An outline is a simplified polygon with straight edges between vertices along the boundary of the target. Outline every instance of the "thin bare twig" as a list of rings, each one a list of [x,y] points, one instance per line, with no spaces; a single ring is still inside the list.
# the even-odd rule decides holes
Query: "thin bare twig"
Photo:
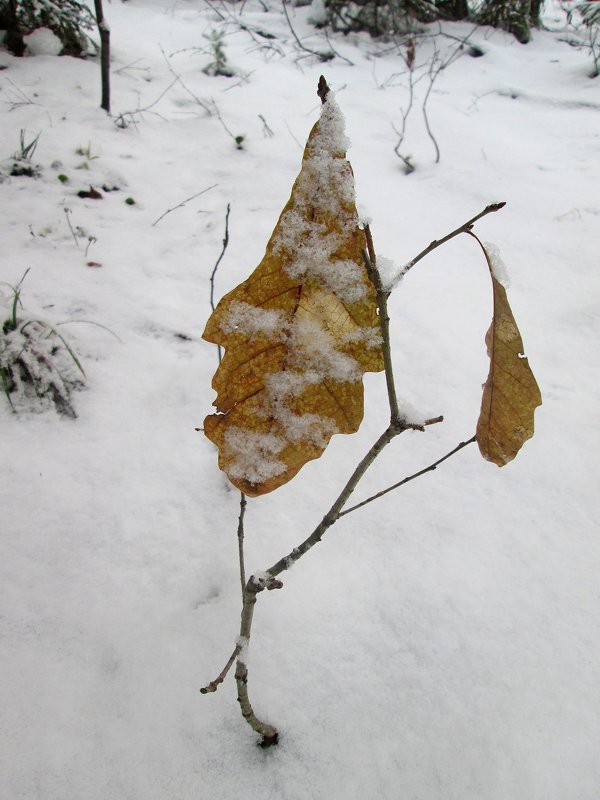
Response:
[[[144,59],[139,58],[117,69],[112,70],[114,74],[119,74],[127,70],[136,70],[144,72],[149,72],[151,67],[138,67],[135,65]]]
[[[218,107],[214,99],[211,99],[212,111],[216,116],[223,128],[230,137],[234,142],[238,143],[238,137],[236,137],[228,127],[224,120]]]
[[[507,203],[503,201],[498,203],[490,204],[481,212],[456,229],[439,240],[433,240],[429,245],[402,268],[394,281],[394,285],[417,263],[435,249],[456,236],[462,233],[468,233],[476,221],[491,213],[493,213],[503,208]]]
[[[72,226],[70,218],[70,208],[64,208],[67,223],[72,236],[78,249],[80,248],[79,242],[75,232]]]
[[[394,425],[390,424],[368,451],[353,472],[350,478],[334,502],[317,527],[308,538],[284,557],[270,567],[266,572],[271,576],[275,577],[292,566],[316,544],[320,542],[326,531],[339,519],[341,510],[368,469],[383,450],[395,437],[410,427],[398,423]]]
[[[245,571],[244,544],[244,520],[247,503],[245,494],[241,491],[240,496],[240,512],[238,520],[238,529],[237,531],[238,543],[239,566],[242,596],[242,601],[244,600],[246,584]]]
[[[38,105],[40,104],[30,98],[10,77],[6,77],[6,81],[12,86],[17,93],[17,99],[10,98],[7,102],[11,104],[11,111],[20,106],[25,105]]]
[[[226,21],[226,17],[214,2],[208,2],[208,0],[205,0],[205,5],[214,13],[218,16],[220,20],[224,22]]]
[[[422,114],[426,130],[435,150],[435,164],[439,163],[440,159],[440,149],[431,127],[428,114],[427,105],[435,82],[441,73],[464,53],[465,44],[476,28],[474,28],[465,39],[459,40],[459,44],[448,54],[444,57],[440,57],[436,38],[433,39],[434,54],[431,59],[428,72],[429,84],[422,103]]]
[[[225,217],[225,228],[224,237],[222,241],[222,250],[215,264],[210,277],[210,303],[213,313],[215,309],[214,297],[215,279],[218,268],[229,244],[229,227],[230,205],[228,202]],[[221,363],[222,355],[222,350],[221,345],[217,345],[219,365]]]
[[[264,748],[278,743],[278,732],[275,727],[267,723],[262,722],[255,714],[249,699],[248,686],[248,669],[244,659],[238,656],[235,675],[238,698],[242,715],[255,732],[262,736],[261,744]],[[258,592],[263,588],[251,578],[244,590],[244,601],[242,611],[239,642],[247,646],[250,638],[255,604]]]
[[[401,109],[402,121],[401,131],[399,131],[392,125],[393,128],[399,138],[394,150],[396,154],[403,162],[405,166],[405,171],[407,175],[414,171],[415,167],[412,163],[410,155],[404,156],[400,151],[405,138],[406,132],[407,121],[412,109],[414,101],[414,92],[415,78],[414,65],[408,56],[404,56],[405,63],[407,64],[408,74],[408,84],[409,98],[406,110]],[[414,42],[412,52],[414,55]]]
[[[158,97],[146,106],[142,108],[137,107],[135,111],[125,111],[117,117],[117,120],[127,115],[132,116],[135,114],[142,114],[146,111],[148,111],[161,101],[166,94],[182,79],[177,75],[171,82],[158,96]]]
[[[223,3],[219,12],[222,21],[227,22],[226,18],[241,30],[249,34],[254,43],[258,43],[256,36],[266,40],[276,40],[278,36],[261,28],[251,25],[241,21],[241,15],[243,11],[243,5],[238,16]],[[210,4],[211,9],[216,10],[212,1]],[[222,12],[227,16],[225,17]]]
[[[259,117],[263,124],[263,133],[265,137],[270,138],[274,137],[274,131],[270,127],[267,122],[265,118],[261,113],[257,116]]]
[[[252,70],[248,72],[241,75],[235,83],[232,83],[223,90],[224,93],[228,92],[245,84],[249,81],[250,77],[254,74],[255,70]]]
[[[114,119],[115,123],[118,127],[126,127],[125,117],[130,117],[130,119],[135,125],[135,116],[140,115],[151,110],[154,106],[158,104],[163,97],[167,94],[176,83],[180,82],[181,79],[178,75],[159,95],[153,102],[142,108],[138,107],[135,111],[127,111],[119,113]]]
[[[200,693],[205,694],[217,691],[218,687],[224,680],[232,666],[235,660],[241,651],[241,645],[237,644],[234,650],[224,668],[217,678],[204,687],[200,689]]]
[[[278,733],[275,727],[260,720],[256,715],[250,702],[248,690],[248,670],[246,662],[246,649],[249,643],[251,632],[254,610],[256,604],[257,594],[265,589],[270,590],[282,588],[283,584],[272,577],[258,578],[252,575],[243,589],[243,603],[241,617],[239,644],[242,649],[238,656],[235,675],[238,698],[242,715],[255,732],[262,736],[261,746],[265,748],[277,744],[278,740]]]
[[[461,442],[455,448],[427,467],[409,476],[389,487],[381,491],[361,502],[351,507],[340,512],[338,518],[350,513],[396,489],[417,478],[431,471],[433,471],[442,463],[468,445],[476,441],[476,437],[474,435],[471,439]]]
[[[290,127],[290,126],[286,119],[285,124],[287,129],[290,135],[299,148],[302,150],[303,146],[294,133]]]
[[[159,45],[161,53],[162,54],[169,71],[181,86],[195,102],[203,108],[210,117],[212,115],[212,111],[209,102],[198,97],[184,82],[181,76],[177,73],[175,71],[172,66],[169,58],[161,45]]]
[[[379,321],[382,332],[384,365],[391,422],[397,422],[401,421],[395,386],[390,342],[389,325],[390,321],[387,308],[387,300],[390,293],[384,290],[376,262],[376,256],[370,227],[367,223],[364,229],[367,247],[367,252],[363,256],[369,277],[375,288],[376,292],[379,315]]]
[[[293,37],[298,47],[303,51],[310,55],[316,56],[321,62],[327,62],[332,60],[335,58],[335,54],[331,51],[319,51],[313,50],[305,46],[301,41],[293,28],[287,8],[287,0],[283,0],[282,4],[285,17]]]
[[[187,198],[175,206],[171,208],[166,211],[161,215],[152,223],[152,227],[156,226],[162,219],[170,213],[179,208],[183,206],[192,200],[218,186],[218,184],[213,184],[213,185]]]
[[[333,46],[330,39],[329,34],[326,29],[324,31],[325,38],[330,48],[333,55],[343,60],[350,66],[354,66],[353,62],[345,56],[344,56],[336,49]]]
[[[441,415],[434,418],[432,418],[428,419],[423,422],[423,426],[428,426],[434,424],[440,423],[444,421],[444,417]]]
[[[407,175],[416,169],[409,156],[405,156],[400,152],[406,133],[407,121],[413,107],[415,86],[423,79],[428,79],[428,85],[421,104],[421,109],[425,127],[428,135],[435,149],[435,164],[440,162],[440,149],[430,123],[427,106],[435,83],[441,73],[465,52],[465,44],[475,29],[464,38],[459,40],[459,44],[441,56],[436,37],[432,37],[433,47],[433,53],[428,61],[420,65],[415,65],[415,39],[411,36],[408,41],[407,53],[402,55],[408,70],[408,84],[409,98],[406,110],[401,109],[402,125],[400,130],[394,129],[399,138],[394,150],[397,156],[404,162]]]
[[[343,516],[342,510],[367,470],[387,445],[398,435],[406,430],[423,430],[425,425],[433,424],[443,421],[443,417],[437,417],[420,425],[412,424],[400,419],[395,425],[391,423],[384,432],[369,450],[354,471],[349,480],[332,506],[320,523],[310,536],[290,553],[267,570],[267,575],[275,577],[285,570],[290,568],[296,561],[321,540],[327,529]]]
[[[88,236],[88,243],[86,247],[84,255],[86,259],[88,256],[88,252],[90,248],[93,244],[97,242],[97,238],[93,236]]]
[[[438,143],[432,131],[429,120],[427,109],[427,105],[435,80],[445,65],[441,65],[437,71],[434,71],[432,62],[429,85],[424,96],[422,107],[422,113],[425,126],[429,137],[433,144],[435,151],[435,164],[439,163],[440,159],[440,151]]]

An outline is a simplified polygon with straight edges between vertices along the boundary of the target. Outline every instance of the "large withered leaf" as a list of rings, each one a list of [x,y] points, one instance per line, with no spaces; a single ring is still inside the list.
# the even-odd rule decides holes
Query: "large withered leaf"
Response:
[[[224,347],[224,357],[211,383],[218,394],[214,404],[219,412],[204,419],[204,434],[219,447],[219,465],[235,486],[250,496],[265,494],[288,482],[308,460],[320,457],[333,434],[356,432],[363,416],[363,372],[384,369],[375,294],[364,265],[365,235],[360,228],[355,204],[353,174],[345,155],[347,144],[343,130],[343,118],[331,94],[324,93],[321,117],[309,135],[299,175],[266,248],[265,256],[250,277],[222,299],[208,321],[202,338]]]
[[[494,306],[492,322],[486,336],[487,351],[490,358],[490,368],[487,380],[483,388],[482,404],[476,432],[476,437],[482,457],[502,467],[514,458],[522,446],[534,434],[534,411],[542,402],[540,390],[524,353],[523,342],[507,298],[506,289],[494,273],[491,256],[480,241],[492,277]]]

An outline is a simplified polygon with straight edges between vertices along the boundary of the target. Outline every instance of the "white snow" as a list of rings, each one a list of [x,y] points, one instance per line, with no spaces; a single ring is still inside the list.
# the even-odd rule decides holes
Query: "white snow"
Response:
[[[270,433],[260,433],[238,427],[230,426],[224,435],[224,457],[232,460],[229,469],[233,478],[244,478],[249,481],[259,483],[281,474],[286,468],[286,464],[275,456],[285,447],[285,439]]]
[[[113,111],[132,123],[120,128],[100,110],[99,62],[43,55],[18,59],[0,49],[1,280],[15,286],[28,266],[19,314],[54,326],[72,319],[97,322],[59,327],[86,368],[86,387],[71,395],[79,417],[70,420],[51,411],[15,415],[1,402],[0,559],[2,756],[0,797],[10,800],[226,800],[256,794],[267,800],[598,800],[600,793],[599,595],[600,539],[598,535],[600,278],[598,269],[600,79],[590,80],[590,53],[566,44],[564,31],[540,30],[526,47],[502,32],[479,29],[469,39],[486,52],[480,59],[465,54],[442,73],[429,100],[429,116],[442,153],[438,166],[418,110],[424,84],[419,84],[404,143],[418,169],[407,177],[393,151],[407,92],[402,54],[363,35],[330,37],[342,57],[324,65],[300,54],[278,5],[266,13],[257,0],[223,6],[192,0],[130,0],[103,4],[111,28]],[[210,409],[217,350],[199,338],[210,310],[210,275],[222,248],[226,207],[230,202],[229,245],[216,276],[217,299],[245,279],[259,262],[298,171],[304,141],[320,110],[316,81],[323,70],[346,119],[358,197],[369,210],[376,250],[402,264],[493,202],[507,200],[506,208],[476,223],[475,233],[498,243],[511,275],[509,298],[545,402],[536,414],[536,435],[502,471],[481,459],[474,445],[418,480],[342,518],[313,550],[282,575],[283,590],[259,594],[251,645],[249,692],[256,713],[281,729],[279,747],[263,752],[239,712],[232,673],[212,695],[197,691],[221,673],[239,634],[240,594],[236,535],[240,499],[218,470],[215,448],[196,429]],[[424,467],[473,434],[488,364],[484,339],[493,308],[488,270],[476,241],[458,236],[412,268],[390,299],[393,354],[402,406],[444,415],[446,422],[402,435],[381,455],[352,497],[357,502]],[[365,378],[365,420],[357,435],[333,437],[323,457],[306,465],[293,481],[264,498],[249,499],[245,518],[247,574],[267,569],[307,538],[387,422],[385,376],[372,373]],[[226,28],[225,52],[247,77],[212,78],[201,72],[210,54],[194,50],[213,27]],[[42,132],[34,158],[40,178],[10,176],[20,131]],[[325,41],[306,23],[310,8],[287,9],[303,42],[323,50]],[[245,136],[243,151],[199,102],[213,99],[230,133]],[[237,27],[229,14],[278,37],[271,41]],[[216,187],[151,224],[163,213],[215,183]],[[279,442],[261,442],[270,460],[277,462]],[[77,196],[91,184],[104,196],[96,200]],[[464,37],[473,26],[455,23],[445,30]],[[433,52],[427,42],[417,49],[419,64]]]
[[[238,660],[247,666],[249,665],[249,645],[250,643],[248,638],[243,636],[239,636],[236,641],[236,645],[240,647],[240,651],[238,655]]]
[[[361,372],[355,359],[337,349],[335,338],[322,327],[319,320],[315,320],[312,316],[299,316],[294,325],[290,339],[290,366],[309,374],[316,373],[323,379],[354,382],[361,379]]]
[[[362,328],[357,327],[352,329],[344,331],[340,336],[340,340],[345,343],[358,342],[362,342],[370,349],[380,347],[383,341],[381,333],[378,329]]]
[[[398,282],[398,274],[400,271],[393,261],[385,256],[377,255],[377,269],[379,273],[383,287],[391,291]]]
[[[247,303],[238,301],[230,305],[226,318],[222,321],[221,326],[224,332],[237,331],[250,337],[258,333],[263,333],[271,337],[279,331],[283,337],[285,333],[285,315],[280,311],[260,308]]]
[[[484,242],[485,247],[490,261],[491,269],[494,278],[507,289],[510,287],[510,280],[507,267],[501,256],[500,249],[494,242]]]
[[[299,414],[292,411],[285,401],[281,400],[273,406],[273,416],[277,421],[286,434],[286,440],[293,443],[305,442],[321,447],[325,447],[331,436],[338,431],[336,424],[330,419],[317,414],[307,413]]]
[[[335,255],[345,236],[358,227],[358,215],[350,213],[347,204],[355,203],[355,191],[352,171],[344,156],[349,146],[349,141],[345,134],[345,120],[333,95],[329,91],[322,109],[318,127],[307,147],[307,155],[294,192],[295,204],[282,217],[281,224],[273,243],[273,252],[287,254],[284,268],[294,278],[314,277],[344,302],[358,302],[366,296],[366,290],[361,280],[362,266]],[[337,229],[331,231],[331,221],[335,221]]]
[[[24,37],[24,41],[27,47],[27,54],[31,56],[58,56],[62,50],[62,43],[58,37],[48,28],[39,28]]]

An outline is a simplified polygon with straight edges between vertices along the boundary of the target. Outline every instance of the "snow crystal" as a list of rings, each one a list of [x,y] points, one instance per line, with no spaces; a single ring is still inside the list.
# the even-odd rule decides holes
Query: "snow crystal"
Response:
[[[294,252],[294,259],[283,266],[291,277],[303,279],[308,276],[318,279],[322,286],[335,294],[344,302],[353,303],[364,299],[367,293],[367,288],[363,281],[363,272],[361,267],[353,261],[332,259],[332,255],[341,244],[342,238],[338,233],[327,233],[324,225],[315,222],[308,223],[295,211],[286,212],[283,223],[289,228],[278,243],[280,247],[285,246],[287,239],[287,250]]]
[[[292,443],[304,442],[323,448],[327,445],[330,437],[339,431],[334,420],[311,413],[301,414],[296,414],[284,403],[279,403],[275,409],[275,417],[285,431],[286,437]]]
[[[367,348],[372,349],[381,347],[383,343],[383,339],[380,330],[377,328],[360,328],[358,327],[350,331],[344,332],[340,338],[343,343],[353,343],[360,342],[365,344]]]
[[[299,372],[287,369],[283,371],[270,374],[265,377],[264,381],[268,396],[273,402],[277,402],[291,396],[297,396],[308,386],[320,382],[322,376],[318,371],[312,370],[306,370]]]
[[[509,288],[510,284],[510,280],[506,266],[501,256],[499,248],[497,245],[491,242],[485,242],[484,245],[487,251],[493,277],[506,288]]]
[[[302,316],[302,307],[288,333],[289,356],[284,369],[265,376],[261,410],[265,419],[272,419],[281,435],[249,433],[239,428],[231,428],[226,435],[225,446],[228,451],[235,454],[233,467],[230,473],[235,477],[243,477],[254,483],[274,477],[284,471],[284,464],[276,457],[286,444],[304,442],[317,447],[325,447],[330,437],[339,431],[335,420],[312,413],[297,414],[290,406],[290,399],[299,397],[309,387],[329,379],[342,382],[360,381],[361,373],[357,360],[336,348],[336,340],[313,316]],[[360,340],[360,336],[353,336],[351,331],[346,338]]]
[[[435,412],[425,412],[421,410],[419,411],[410,401],[403,397],[399,396],[398,399],[398,404],[401,416],[408,424],[421,425],[427,420],[435,416]]]
[[[243,636],[239,636],[236,642],[236,646],[240,648],[238,655],[238,660],[245,665],[248,666],[248,661],[249,641],[248,637]]]
[[[226,457],[233,459],[229,469],[230,474],[236,478],[245,479],[252,483],[261,483],[280,474],[285,471],[286,467],[285,463],[275,457],[286,446],[283,438],[272,434],[255,432],[232,426],[226,432],[224,436],[224,452]]]
[[[351,303],[364,299],[367,293],[367,288],[362,279],[363,273],[362,268],[352,261],[346,260],[342,261],[331,261],[326,264],[316,263],[311,270],[312,275],[321,279],[322,284],[336,294],[343,301]]]
[[[297,203],[295,207],[283,215],[275,246],[275,251],[292,250],[298,247],[305,249],[322,247],[326,250],[336,248],[340,242],[339,235],[334,233],[328,233],[326,225],[316,220],[309,221],[303,214],[305,210],[302,205]],[[328,237],[332,241],[326,241]]]
[[[348,203],[355,203],[355,190],[352,172],[348,161],[337,151],[315,150],[315,142],[321,142],[318,134],[308,147],[308,156],[303,163],[303,175],[299,185],[302,191],[307,187],[313,201],[314,185],[318,186],[319,192],[319,202],[324,210],[335,211],[339,204],[340,199]]]
[[[300,549],[298,547],[294,547],[290,554],[285,558],[286,569],[290,569],[295,563],[298,558],[300,557],[301,553]]]
[[[273,577],[269,571],[265,570],[259,570],[257,571],[253,571],[252,576],[253,582],[258,583],[267,583]]]
[[[298,396],[310,386],[328,379],[343,381],[358,381],[361,375],[357,362],[352,358],[336,349],[334,339],[313,319],[297,319],[289,336],[291,343],[289,364],[285,370],[265,376],[265,402],[270,414],[284,432],[287,441],[295,443],[302,441],[324,448],[330,437],[339,430],[332,419],[311,413],[297,414],[288,405],[289,398]]]
[[[246,334],[264,333],[271,336],[279,330],[283,329],[285,317],[284,313],[278,310],[268,310],[243,302],[233,302],[230,306],[226,318],[221,321],[221,329],[226,333],[238,330]]]
[[[336,349],[333,337],[314,320],[307,318],[299,318],[294,325],[291,336],[291,362],[293,366],[297,366],[304,370],[313,370],[319,373],[322,379],[328,378],[339,381],[357,381],[361,379],[361,372],[358,364],[355,359]]]
[[[383,256],[377,255],[377,269],[379,273],[382,284],[385,290],[391,291],[398,282],[401,271],[396,266],[393,261]]]
[[[357,302],[365,298],[367,290],[363,278],[362,265],[334,256],[346,238],[352,236],[359,225],[357,214],[352,210],[355,202],[355,191],[352,170],[344,156],[349,144],[344,132],[344,117],[330,92],[323,107],[320,120],[315,133],[309,141],[301,172],[294,189],[294,205],[282,217],[273,245],[274,253],[290,256],[285,260],[284,268],[291,277],[302,279],[310,276],[317,278],[323,287],[334,293],[344,302]]]
[[[333,155],[336,154],[342,155],[347,151],[350,146],[350,142],[345,133],[345,120],[340,108],[335,100],[333,93],[330,91],[322,108],[318,131],[309,146],[320,151],[326,151]]]

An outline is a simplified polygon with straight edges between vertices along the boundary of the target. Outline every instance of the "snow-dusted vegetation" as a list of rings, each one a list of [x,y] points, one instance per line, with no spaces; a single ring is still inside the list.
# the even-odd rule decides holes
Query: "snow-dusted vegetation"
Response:
[[[314,28],[328,18],[321,3],[299,8],[255,0],[242,4],[177,0],[114,0],[103,8],[111,33],[111,115],[100,110],[100,58],[63,56],[57,36],[46,28],[27,35],[22,58],[0,45],[0,342],[2,455],[0,555],[2,752],[0,796],[9,800],[185,800],[258,794],[271,799],[372,798],[441,800],[596,800],[600,794],[600,692],[597,679],[600,546],[597,533],[598,405],[600,102],[595,41],[572,8],[550,5],[526,46],[509,33],[464,22],[415,23],[411,35],[381,38]],[[198,692],[218,675],[238,640],[240,601],[237,528],[241,497],[217,466],[216,448],[198,429],[211,408],[218,347],[200,339],[212,306],[258,265],[301,165],[302,148],[322,106],[315,89],[322,73],[333,91],[330,152],[344,147],[337,105],[344,111],[360,217],[368,220],[390,286],[391,335],[401,411],[410,421],[444,416],[444,422],[406,433],[390,444],[361,481],[355,503],[424,468],[474,434],[488,365],[485,337],[493,309],[489,275],[477,241],[458,235],[396,278],[419,252],[498,200],[507,207],[476,222],[498,281],[510,282],[510,299],[545,402],[536,412],[536,435],[502,471],[467,446],[439,468],[341,519],[319,546],[283,575],[283,590],[261,594],[248,652],[253,708],[281,734],[277,747],[262,751],[240,716],[231,674],[214,694]],[[388,420],[384,373],[366,372],[364,420],[357,434],[332,437],[327,450],[276,491],[248,499],[245,520],[246,568],[257,576],[311,533]],[[299,341],[315,363],[298,380],[290,370],[274,374],[270,391],[285,401],[297,381],[351,367],[313,328],[288,329],[283,313],[236,303],[221,324],[226,335],[243,329]],[[327,241],[315,243],[292,207],[285,236],[271,242],[276,252],[299,251],[298,274],[324,279],[315,246],[334,254]],[[353,303],[362,295],[341,260],[328,285]],[[240,475],[262,468],[244,432],[237,437]],[[325,174],[321,202],[335,212]],[[290,413],[284,401],[277,408],[283,426]],[[380,342],[361,331],[366,351]]]

